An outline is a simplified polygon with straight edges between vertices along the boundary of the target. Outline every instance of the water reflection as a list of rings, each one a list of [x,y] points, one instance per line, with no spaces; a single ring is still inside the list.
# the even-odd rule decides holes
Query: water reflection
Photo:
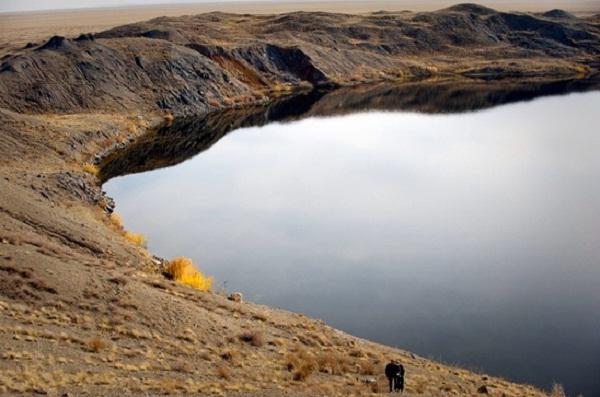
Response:
[[[466,114],[368,113],[322,119],[309,118],[290,123],[248,127],[224,136],[230,130],[274,120],[298,119],[305,115],[344,113],[365,103],[388,103],[369,88],[370,95],[324,94],[295,114],[281,110],[285,103],[240,114],[236,111],[211,118],[181,121],[169,134],[164,130],[114,159],[105,176],[179,163],[220,140],[212,149],[180,165],[110,180],[105,186],[129,228],[147,233],[151,250],[166,257],[189,255],[208,273],[256,301],[306,313],[359,336],[546,387],[554,381],[563,382],[571,393],[600,394],[600,345],[600,266],[600,183],[600,137],[595,130],[600,121],[598,92],[543,98]],[[514,94],[470,91],[469,103],[489,103],[479,98],[510,98]],[[425,101],[417,108],[440,112],[446,111]],[[415,103],[418,89],[396,101]],[[433,103],[442,94],[430,94]]]
[[[177,119],[172,126],[163,128],[140,139],[134,144],[107,157],[101,165],[101,177],[104,182],[113,177],[177,164],[207,149],[232,130],[252,126],[260,126],[273,122],[291,121],[309,117],[334,116],[366,111],[414,111],[424,113],[453,113],[479,110],[503,104],[530,100],[538,97],[600,89],[600,79],[582,80],[536,81],[507,81],[493,82],[474,80],[423,81],[399,84],[384,83],[339,89],[331,92],[313,91],[282,99],[265,106],[254,106],[210,114],[205,116]]]

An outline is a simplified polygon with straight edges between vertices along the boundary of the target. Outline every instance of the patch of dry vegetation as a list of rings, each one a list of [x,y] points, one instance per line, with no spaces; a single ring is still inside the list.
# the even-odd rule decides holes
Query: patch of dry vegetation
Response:
[[[97,176],[99,172],[99,168],[95,165],[90,163],[85,163],[82,168],[84,172],[85,172],[94,176]]]
[[[313,354],[303,349],[299,348],[287,355],[286,364],[287,370],[292,373],[292,379],[296,381],[304,381],[314,373],[319,367],[317,360]]]
[[[111,226],[121,233],[125,239],[140,247],[145,248],[147,247],[147,239],[143,234],[131,232],[124,229],[123,221],[120,215],[115,212],[110,214],[109,219]]]
[[[147,240],[145,236],[143,234],[139,233],[134,233],[129,231],[125,231],[124,233],[124,237],[129,241],[140,247],[146,248],[147,244]]]
[[[116,228],[120,230],[124,229],[123,224],[122,217],[118,214],[115,212],[114,212],[110,214],[109,219],[112,225]]]
[[[197,269],[190,258],[182,257],[178,257],[169,261],[165,272],[174,280],[179,283],[189,286],[202,291],[208,291],[212,288],[213,278],[205,276],[202,272]]]
[[[248,343],[253,346],[257,347],[261,347],[265,345],[265,340],[264,333],[260,331],[252,331],[250,332],[245,332],[240,335],[239,338],[242,341]]]
[[[106,348],[106,344],[104,340],[99,337],[96,337],[90,340],[89,340],[87,345],[90,351],[96,353],[97,353]]]

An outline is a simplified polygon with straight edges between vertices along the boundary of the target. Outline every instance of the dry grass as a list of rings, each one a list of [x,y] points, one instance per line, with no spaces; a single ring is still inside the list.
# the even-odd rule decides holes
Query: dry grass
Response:
[[[84,172],[85,172],[92,175],[97,176],[99,172],[99,168],[95,165],[90,163],[85,163],[82,168]]]
[[[292,376],[293,380],[298,381],[304,381],[318,369],[319,365],[317,361],[313,355],[309,353],[304,350],[299,350],[293,353],[292,353],[287,356],[287,367],[288,371],[292,372]]]
[[[125,129],[128,133],[133,134],[137,133],[138,129],[137,125],[132,121],[129,121],[127,124]]]
[[[375,375],[381,370],[374,361],[364,361],[359,364],[360,366],[360,373],[364,375]]]
[[[114,212],[109,216],[109,219],[112,225],[118,229],[121,230],[123,229],[123,224],[122,217],[118,214]]]
[[[423,378],[418,378],[417,380],[416,378],[414,389],[415,393],[420,394],[424,394],[427,390],[429,382],[427,379]]]
[[[293,91],[294,87],[291,84],[287,83],[276,83],[275,85],[271,87],[271,91],[274,93],[284,93]]]
[[[143,234],[131,232],[124,229],[123,221],[120,215],[114,212],[109,216],[110,224],[114,229],[118,231],[129,241],[140,247],[147,248],[147,239]]]
[[[183,257],[179,257],[169,261],[166,271],[174,280],[182,284],[187,285],[202,291],[209,291],[212,286],[213,278],[205,276],[203,273],[196,269],[191,259]]]
[[[97,353],[104,349],[106,347],[106,343],[100,337],[96,337],[87,342],[87,346],[91,352]]]
[[[260,331],[253,331],[251,332],[246,332],[242,333],[239,337],[240,340],[248,343],[256,347],[260,347],[264,346],[265,343],[265,339],[264,334]]]
[[[135,233],[127,231],[124,233],[124,237],[136,245],[142,247],[146,247],[147,245],[147,240],[145,236],[143,234],[139,233]]]
[[[346,357],[340,354],[336,353],[329,352],[325,352],[318,356],[317,360],[318,366],[319,371],[323,373],[328,373],[334,375],[341,375],[348,372],[349,366],[349,362]]]
[[[240,352],[237,350],[230,349],[223,352],[222,352],[220,356],[222,360],[227,361],[234,365],[236,365],[240,362],[241,356]]]

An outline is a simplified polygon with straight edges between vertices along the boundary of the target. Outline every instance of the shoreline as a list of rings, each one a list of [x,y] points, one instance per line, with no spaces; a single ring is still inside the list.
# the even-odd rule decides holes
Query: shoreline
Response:
[[[315,394],[340,395],[329,391],[328,385],[351,382],[351,386],[338,386],[345,394],[355,390],[383,390],[384,381],[378,368],[389,357],[399,357],[407,369],[407,388],[414,393],[442,385],[466,392],[472,384],[473,392],[484,386],[501,390],[507,395],[544,396],[542,392],[532,386],[520,385],[492,376],[482,376],[465,369],[429,360],[409,352],[356,337],[300,314],[246,302],[237,304],[216,293],[203,293],[167,280],[159,273],[151,254],[124,239],[111,223],[102,207],[106,204],[100,179],[77,169],[77,164],[60,161],[50,168],[44,161],[25,164],[31,170],[0,167],[1,206],[0,223],[7,227],[1,236],[4,260],[9,254],[12,259],[0,266],[0,271],[22,261],[38,283],[44,283],[46,291],[32,291],[37,297],[15,303],[0,297],[1,313],[12,313],[10,317],[0,315],[0,341],[1,345],[22,346],[6,340],[20,331],[43,347],[57,337],[52,328],[44,333],[41,329],[60,312],[78,320],[74,323],[58,321],[54,326],[71,340],[59,350],[50,346],[50,351],[82,365],[76,355],[83,349],[86,360],[93,362],[104,357],[103,351],[115,351],[120,363],[129,361],[124,354],[128,343],[158,344],[154,348],[170,350],[163,341],[178,340],[180,327],[156,326],[147,330],[138,321],[145,318],[125,314],[135,305],[135,313],[155,313],[154,304],[165,299],[192,318],[198,310],[213,321],[233,328],[232,339],[192,326],[195,337],[206,342],[215,356],[207,362],[217,370],[230,361],[218,358],[219,354],[228,354],[227,345],[240,349],[245,360],[252,361],[252,353],[265,347],[245,347],[245,342],[237,342],[237,335],[246,329],[255,330],[278,349],[290,349],[288,353],[268,359],[274,366],[270,371],[288,377],[285,360],[314,360],[317,370],[307,381],[293,381],[286,387],[301,396]],[[178,390],[151,380],[137,384],[130,374],[139,371],[152,373],[152,368],[133,363],[114,372],[111,378],[89,378],[85,383],[75,383],[63,369],[58,376],[62,382],[41,383],[36,378],[6,369],[5,374],[11,377],[12,383],[0,376],[0,387],[10,391],[41,390],[51,393],[55,390],[92,391],[110,396],[120,395],[122,387],[159,392]],[[202,390],[212,390],[209,394],[218,394],[225,387],[217,380],[194,380],[187,388],[186,394],[194,395]],[[146,119],[148,125],[130,134],[124,148],[166,121],[160,114]],[[91,115],[82,121],[78,116],[61,116],[61,129],[88,128],[99,115]],[[103,280],[101,285],[112,286],[101,295],[79,295],[85,285],[95,279]],[[257,387],[236,386],[250,395],[275,396],[279,393],[256,381],[251,381]],[[346,362],[356,360],[358,374],[348,366],[343,371],[353,374],[350,378],[338,375],[338,369],[328,367],[332,361]],[[13,234],[16,225],[6,220],[23,218],[36,231]],[[129,118],[122,119],[116,129],[115,118],[108,114],[109,125],[104,131],[126,129]],[[103,347],[100,353],[89,353],[88,345],[94,341],[94,335],[101,335]],[[98,151],[87,151],[84,147],[102,147],[103,143],[91,141],[82,148],[84,163]],[[18,319],[33,310],[37,319],[27,326]],[[128,322],[103,325],[106,318],[122,318]],[[28,251],[32,245],[42,248],[32,258]],[[50,365],[45,371],[56,373],[58,367]],[[201,353],[205,343],[195,344]],[[51,212],[43,216],[40,212],[50,208]],[[69,185],[64,185],[63,178],[70,178]],[[36,182],[41,175],[44,181],[42,185]],[[106,305],[96,313],[93,308]],[[38,116],[26,116],[33,122]],[[259,357],[259,366],[267,365]],[[159,372],[152,377],[163,379]],[[289,336],[281,340],[281,332]],[[43,352],[39,360],[47,360]],[[209,365],[208,376],[214,372]],[[102,139],[112,141],[111,136]],[[225,347],[216,347],[225,342]]]

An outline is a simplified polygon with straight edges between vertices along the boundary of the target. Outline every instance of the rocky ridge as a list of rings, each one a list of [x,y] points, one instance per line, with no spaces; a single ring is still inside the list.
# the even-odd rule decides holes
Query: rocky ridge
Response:
[[[600,26],[596,18],[578,18],[559,10],[538,14],[500,12],[473,4],[462,4],[434,12],[379,12],[362,15],[308,12],[261,16],[214,13],[177,17],[164,17],[119,27],[95,34],[83,34],[75,38],[53,37],[41,44],[32,43],[16,53],[5,56],[0,66],[0,106],[19,112],[54,112],[65,113],[97,110],[110,111],[163,109],[180,114],[192,114],[235,104],[265,101],[269,96],[301,86],[337,86],[369,81],[393,80],[431,76],[464,75],[489,78],[539,76],[582,76],[597,70],[600,53]]]

